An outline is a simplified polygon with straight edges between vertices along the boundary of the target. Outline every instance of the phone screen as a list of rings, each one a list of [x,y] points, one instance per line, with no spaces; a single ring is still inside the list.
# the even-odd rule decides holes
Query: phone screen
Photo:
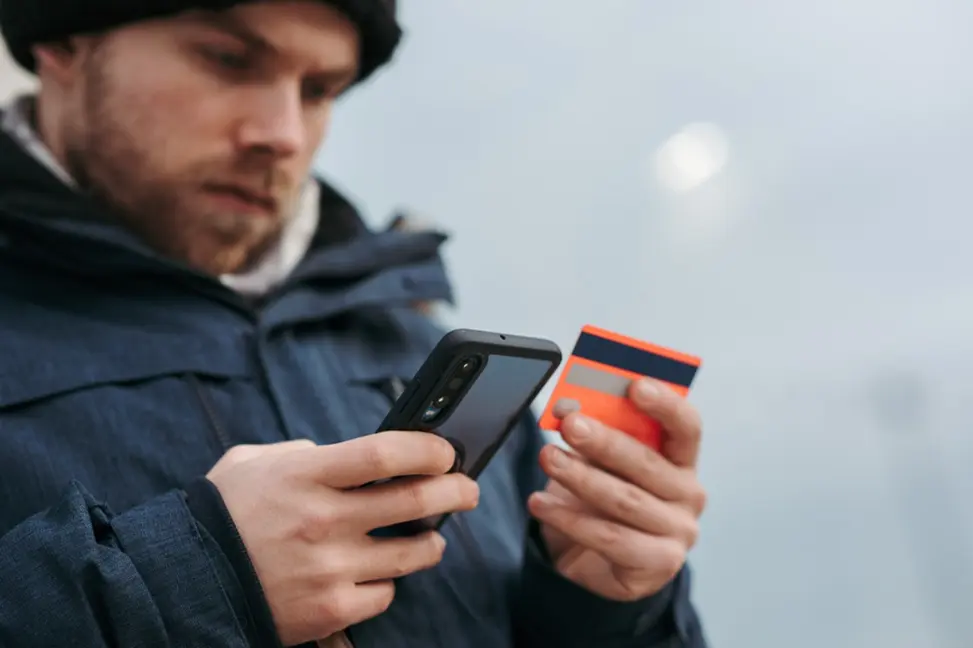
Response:
[[[477,476],[503,440],[503,434],[525,407],[552,367],[551,360],[494,354],[482,357],[482,366],[466,392],[460,395],[458,401],[445,409],[442,420],[436,420],[434,408],[426,409],[423,417],[432,417],[427,428],[450,440],[457,448],[462,462],[459,468],[462,472]]]

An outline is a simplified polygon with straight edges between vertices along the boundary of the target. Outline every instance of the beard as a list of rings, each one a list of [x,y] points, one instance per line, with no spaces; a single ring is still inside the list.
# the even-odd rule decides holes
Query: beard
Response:
[[[299,186],[277,166],[274,151],[256,150],[235,154],[224,151],[194,159],[187,155],[196,144],[190,137],[181,151],[178,132],[160,132],[164,127],[154,119],[158,114],[149,101],[129,94],[111,78],[111,59],[105,48],[96,48],[85,64],[85,73],[73,120],[65,126],[64,149],[66,168],[82,189],[107,208],[111,218],[128,229],[156,252],[213,276],[244,271],[275,245],[295,209]],[[240,184],[273,196],[273,208],[261,213],[214,204],[207,192],[207,186]]]

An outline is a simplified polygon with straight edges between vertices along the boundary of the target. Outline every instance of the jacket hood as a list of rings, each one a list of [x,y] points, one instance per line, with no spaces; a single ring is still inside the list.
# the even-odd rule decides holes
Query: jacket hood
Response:
[[[42,265],[77,275],[91,275],[123,281],[134,273],[192,282],[213,291],[232,294],[217,278],[201,273],[178,261],[164,256],[147,245],[131,232],[111,221],[108,211],[93,199],[67,186],[5,134],[0,134],[0,264],[6,259]],[[320,186],[321,219],[308,253],[280,289],[306,282],[353,282],[378,274],[409,269],[410,280],[402,282],[420,293],[411,297],[418,300],[452,301],[452,292],[438,251],[447,238],[442,232],[372,231],[367,227],[354,207],[329,184],[317,179]]]

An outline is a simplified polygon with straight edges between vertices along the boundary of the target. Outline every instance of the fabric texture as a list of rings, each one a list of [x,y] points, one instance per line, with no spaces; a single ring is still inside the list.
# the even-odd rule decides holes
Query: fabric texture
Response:
[[[253,565],[217,490],[200,481],[231,446],[303,439],[328,445],[374,433],[392,405],[387,385],[410,380],[444,332],[414,304],[453,299],[440,251],[447,238],[439,232],[370,231],[351,205],[326,183],[319,183],[321,223],[305,256],[287,278],[258,303],[152,250],[104,217],[100,205],[64,184],[8,135],[0,135],[0,460],[0,643],[4,648],[74,646],[78,648],[196,646],[216,648],[279,645]],[[660,595],[626,605],[600,599],[559,575],[537,545],[525,500],[546,481],[537,461],[543,440],[533,415],[520,419],[503,446],[479,478],[480,502],[476,510],[452,516],[442,529],[448,547],[439,566],[396,580],[396,599],[384,613],[347,629],[342,639],[356,648],[414,647],[431,648],[703,648],[706,644],[690,600],[687,571]]]
[[[224,10],[250,0],[1,0],[0,5],[0,31],[14,60],[27,71],[34,72],[35,64],[32,49],[34,45],[62,40],[73,35],[99,32],[143,20],[174,15],[189,10]],[[390,60],[401,38],[402,32],[396,21],[396,0],[320,0],[337,8],[351,19],[358,28],[361,38],[361,48],[359,82],[366,79],[377,69]]]

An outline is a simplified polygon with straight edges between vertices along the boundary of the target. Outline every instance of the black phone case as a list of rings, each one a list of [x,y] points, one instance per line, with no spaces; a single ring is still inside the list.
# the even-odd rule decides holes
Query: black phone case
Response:
[[[456,448],[462,463],[461,472],[474,479],[480,475],[561,363],[563,353],[554,342],[545,339],[458,328],[446,334],[430,354],[377,430],[418,430],[444,435]],[[485,359],[459,396],[460,401],[445,419],[424,424],[422,417],[430,401],[441,389],[454,368],[472,355]],[[413,533],[440,528],[448,516],[440,516],[432,519],[420,520],[398,528],[398,532]],[[464,438],[464,433],[477,427],[481,421],[488,421],[486,431],[481,427],[470,433],[478,438]],[[466,455],[469,448],[475,448],[474,456]],[[450,421],[457,421],[462,427],[450,426]],[[462,425],[463,421],[475,421],[475,425]]]

